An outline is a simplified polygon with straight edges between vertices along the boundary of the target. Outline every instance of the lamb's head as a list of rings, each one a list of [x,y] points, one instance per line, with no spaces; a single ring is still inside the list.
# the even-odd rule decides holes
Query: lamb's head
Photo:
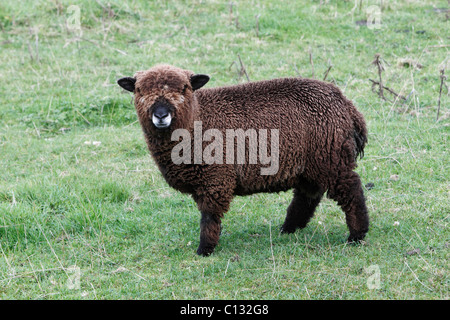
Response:
[[[132,77],[126,77],[118,80],[118,84],[123,88],[134,93],[135,97],[135,105],[141,124],[146,131],[160,131],[186,127],[188,123],[192,122],[192,118],[195,106],[193,92],[206,84],[209,80],[209,76],[201,74],[195,74],[190,71],[181,69],[168,65],[159,65],[147,70],[138,72]]]

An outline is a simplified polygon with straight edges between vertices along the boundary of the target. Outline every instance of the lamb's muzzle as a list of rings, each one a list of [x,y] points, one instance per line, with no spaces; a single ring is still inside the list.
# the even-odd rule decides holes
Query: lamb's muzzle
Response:
[[[152,121],[156,128],[160,129],[164,129],[169,127],[171,123],[172,118],[170,109],[174,109],[169,104],[162,101],[156,101],[150,109],[151,111],[151,115]]]
[[[332,84],[312,79],[284,78],[209,89],[200,89],[209,81],[209,76],[166,65],[158,65],[148,70],[137,72],[134,77],[126,77],[117,81],[121,87],[134,93],[135,108],[149,149],[164,178],[170,186],[184,193],[191,194],[202,215],[200,226],[200,242],[197,253],[203,255],[210,255],[218,243],[223,215],[227,212],[234,196],[241,196],[261,192],[277,192],[294,189],[294,196],[287,210],[287,216],[281,229],[283,233],[291,233],[306,226],[325,193],[343,209],[350,234],[347,242],[358,242],[364,239],[370,225],[360,177],[355,171],[357,156],[362,155],[367,141],[367,130],[363,116],[338,88]],[[195,139],[189,140],[188,153],[179,161],[173,161],[172,152],[179,142],[171,139],[173,133],[184,132],[191,136],[197,123],[201,123],[201,135],[221,137],[226,137],[226,131],[232,129],[244,132],[270,132],[279,132],[277,167],[273,174],[261,175],[264,164],[248,161],[253,153],[245,150],[245,161],[227,162],[225,157],[222,161],[205,161],[205,158],[192,162],[198,150],[203,151],[208,140],[195,146]],[[230,152],[220,152],[224,157]],[[238,148],[238,142],[234,142],[234,147]],[[227,144],[226,148],[234,148]]]

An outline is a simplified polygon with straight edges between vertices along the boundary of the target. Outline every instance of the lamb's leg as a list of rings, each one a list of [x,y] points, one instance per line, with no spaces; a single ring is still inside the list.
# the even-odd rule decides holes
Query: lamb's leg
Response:
[[[346,215],[346,220],[350,233],[347,242],[357,242],[363,240],[369,228],[369,218],[365,202],[365,200],[361,182],[358,174],[352,171],[340,175],[336,183],[328,192],[328,196],[333,199],[339,204]]]
[[[293,233],[297,229],[304,228],[312,217],[316,208],[320,201],[322,197],[322,192],[314,195],[308,195],[301,191],[295,188],[294,192],[294,196],[287,210],[287,215],[284,223],[281,229],[281,233]]]
[[[196,253],[199,255],[207,256],[212,254],[219,240],[221,229],[221,219],[219,216],[205,212],[202,212],[200,227],[200,243]]]
[[[202,215],[200,225],[200,243],[196,254],[207,256],[213,253],[214,249],[218,243],[221,231],[221,219],[226,211],[228,211],[229,205],[232,199],[232,191],[226,190],[222,190],[218,191],[216,190],[213,192],[201,192],[202,196],[194,196],[194,198]]]

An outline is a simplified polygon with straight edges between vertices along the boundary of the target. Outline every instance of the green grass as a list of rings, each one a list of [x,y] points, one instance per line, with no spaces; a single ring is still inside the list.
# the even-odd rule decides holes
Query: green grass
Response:
[[[352,1],[258,1],[235,1],[231,11],[229,1],[78,1],[82,34],[65,26],[73,20],[70,1],[21,1],[0,3],[0,299],[448,299],[449,209],[449,88],[443,88],[439,121],[436,120],[440,82],[439,70],[444,68],[449,75],[449,20],[435,8],[448,8],[447,1],[384,1],[381,8],[377,1]],[[345,242],[348,233],[344,215],[335,203],[324,198],[308,227],[289,236],[279,233],[292,192],[237,197],[223,220],[222,236],[214,254],[207,258],[196,256],[200,216],[193,199],[168,188],[148,153],[129,95],[116,86],[116,79],[163,62],[211,75],[210,87],[248,81],[239,71],[239,54],[251,80],[291,76],[313,77],[310,54],[313,59],[315,78],[322,79],[329,65],[333,65],[326,79],[339,86],[365,116],[369,131],[369,143],[357,170],[365,185],[372,182],[374,187],[365,191],[372,225],[364,245],[348,246]],[[369,78],[377,80],[377,69],[371,63],[378,52],[385,61],[384,85],[409,98],[405,103],[381,100],[371,89]],[[382,25],[374,30],[358,22],[365,19],[368,5],[379,5]],[[401,65],[401,58],[419,61],[422,68]],[[379,286],[371,287],[375,275],[379,272]]]

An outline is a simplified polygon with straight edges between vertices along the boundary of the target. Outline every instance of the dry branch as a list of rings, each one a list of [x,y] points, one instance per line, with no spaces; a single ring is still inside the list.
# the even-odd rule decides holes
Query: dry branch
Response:
[[[309,58],[312,70],[312,78],[316,77],[315,76],[314,70],[314,66],[312,54],[311,49],[309,53]]]
[[[441,79],[439,95],[438,103],[438,107],[437,111],[436,122],[439,118],[439,115],[441,102],[442,88],[446,79],[445,73],[445,69],[444,68],[440,70],[440,79]]]
[[[406,101],[408,99],[402,95],[399,94],[394,91],[388,87],[384,86],[383,85],[383,89],[387,90],[389,92],[395,96],[401,99]],[[377,81],[370,79],[369,79],[373,84],[373,86],[377,85],[380,86],[380,83]],[[387,100],[388,100],[387,98],[383,96],[384,99]]]
[[[323,81],[325,81],[328,75],[330,70],[331,70],[332,66],[331,64],[326,71],[324,75]]]
[[[379,78],[378,84],[379,86],[379,94],[381,98],[386,100],[386,98],[384,96],[383,89],[384,87],[382,81],[382,77],[381,75],[384,70],[384,68],[381,62],[380,58],[380,54],[375,54],[375,59],[372,63],[372,64],[377,66]]]
[[[250,82],[250,80],[245,67],[243,63],[239,54],[238,53],[238,57],[240,65],[241,66],[240,73],[245,75],[247,79],[248,82]]]
[[[371,79],[368,80],[372,82],[372,90],[374,91],[375,86],[378,86],[379,90],[378,93],[381,98],[386,101],[392,102],[384,95],[384,90],[386,90],[397,98],[404,100],[402,101],[406,101],[408,100],[404,96],[397,93],[395,91],[388,87],[383,84],[382,75],[382,73],[385,69],[382,63],[382,60],[387,63],[378,53],[376,55],[375,53],[375,58],[372,62],[372,64],[376,66],[378,71],[379,81],[376,81]]]
[[[256,14],[258,15],[255,15],[256,23],[256,36],[259,37],[259,22],[260,14]]]

